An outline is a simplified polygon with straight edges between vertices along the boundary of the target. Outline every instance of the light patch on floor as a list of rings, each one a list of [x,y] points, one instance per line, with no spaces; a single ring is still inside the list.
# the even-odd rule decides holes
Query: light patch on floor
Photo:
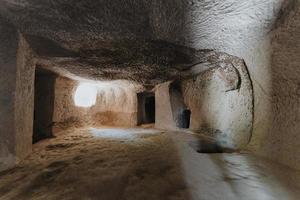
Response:
[[[132,139],[140,137],[141,136],[136,134],[151,135],[156,134],[160,132],[160,131],[153,129],[123,129],[105,128],[100,128],[102,129],[96,128],[90,128],[89,130],[94,137],[111,138],[119,138],[128,139]]]

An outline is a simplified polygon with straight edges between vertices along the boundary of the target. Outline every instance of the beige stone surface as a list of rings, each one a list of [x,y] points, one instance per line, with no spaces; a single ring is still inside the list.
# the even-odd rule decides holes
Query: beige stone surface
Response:
[[[230,61],[230,56],[223,62],[226,63],[231,62],[237,71],[239,76],[238,80],[239,84],[238,88],[228,90],[228,83],[225,79],[231,77],[233,72],[228,71],[228,69],[220,67],[212,70],[209,70],[192,79],[184,80],[182,84],[183,96],[187,106],[191,111],[191,122],[190,129],[196,131],[206,130],[211,136],[216,138],[221,143],[225,146],[236,148],[243,148],[248,144],[251,138],[253,122],[253,103],[252,84],[247,69],[242,60],[236,58]]]
[[[33,121],[33,95],[34,87],[33,83],[34,79],[34,70],[35,66],[31,51],[27,43],[21,34],[8,22],[4,19],[0,17],[0,68],[0,126],[0,170],[13,166],[14,164],[23,159],[31,152]]]
[[[1,75],[0,82],[1,87],[0,88],[0,138],[1,136],[0,145],[0,158],[1,163],[0,170],[15,163],[15,150],[14,148],[15,142],[14,113],[14,94],[13,92],[15,88],[16,74],[17,51],[18,45],[18,34],[14,28],[6,21],[2,18],[0,18],[0,40],[2,45],[0,47],[0,70]]]
[[[34,81],[35,67],[35,63],[32,52],[27,42],[22,35],[19,35],[19,46],[17,54],[18,58],[17,63],[16,84],[15,95],[15,125],[16,149],[16,153],[18,161],[22,160],[31,152],[32,146],[33,123],[34,115]]]
[[[233,148],[244,148],[250,142],[253,125],[253,96],[252,83],[245,64],[241,59],[226,54],[218,53],[214,53],[218,55],[215,59],[216,65],[210,68],[205,71],[195,75],[191,78],[178,81],[178,86],[181,94],[172,94],[172,86],[167,82],[156,87],[156,120],[155,127],[164,129],[175,130],[179,129],[176,124],[177,107],[181,105],[178,104],[178,98],[182,98],[187,109],[191,110],[190,131],[205,133],[216,139],[225,146]]]
[[[172,110],[169,91],[170,82],[167,82],[156,86],[155,91],[155,110],[156,108],[155,117],[155,126],[156,128],[172,130],[176,130],[176,124],[174,120]]]
[[[80,200],[84,199],[95,200],[101,199],[110,200],[197,200],[201,199],[210,200],[256,200],[260,199],[277,200],[298,200],[300,193],[300,176],[299,172],[278,164],[245,153],[205,154],[197,153],[192,144],[200,142],[201,138],[182,132],[164,132],[153,129],[132,129],[100,127],[88,129],[72,129],[62,132],[55,138],[42,141],[34,145],[33,154],[14,169],[0,173],[0,200],[52,200],[56,199],[65,200]]]
[[[255,131],[252,145],[253,149],[260,154],[273,159],[297,169],[300,169],[300,150],[299,146],[300,136],[300,87],[299,83],[300,71],[300,1],[291,1],[290,3],[281,17],[277,19],[276,28],[272,31],[271,42],[271,55],[269,69],[269,75],[271,79],[271,86],[267,89],[262,85],[264,92],[265,99],[269,104],[269,109],[268,118],[270,126],[267,132],[259,134]],[[257,121],[256,125],[257,129],[263,126],[262,122]]]

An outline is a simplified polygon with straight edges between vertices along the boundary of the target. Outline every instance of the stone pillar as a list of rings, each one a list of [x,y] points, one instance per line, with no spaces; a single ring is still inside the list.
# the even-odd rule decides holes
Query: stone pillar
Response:
[[[23,159],[31,152],[32,144],[33,120],[34,98],[34,64],[31,52],[27,43],[20,33],[8,22],[4,19],[0,17],[0,171],[14,166],[19,160]]]
[[[176,124],[173,117],[172,109],[170,99],[169,87],[171,82],[165,82],[165,83],[158,85],[155,90],[155,104],[156,108],[155,117],[155,127],[160,129],[171,130],[177,130]]]

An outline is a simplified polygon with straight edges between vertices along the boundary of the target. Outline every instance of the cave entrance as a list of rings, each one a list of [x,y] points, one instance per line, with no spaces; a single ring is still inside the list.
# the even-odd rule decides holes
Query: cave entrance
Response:
[[[144,124],[148,124],[155,123],[155,96],[153,92],[143,92],[137,94],[138,100],[138,125]]]
[[[33,144],[43,139],[47,138],[52,137],[53,114],[54,108],[55,86],[56,74],[47,70],[42,69],[37,66],[35,74],[35,80],[34,87],[35,85],[34,108],[34,114],[33,137]]]

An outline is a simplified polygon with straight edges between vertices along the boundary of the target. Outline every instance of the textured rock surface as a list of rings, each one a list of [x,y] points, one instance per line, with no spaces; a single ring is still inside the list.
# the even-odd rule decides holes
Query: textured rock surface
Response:
[[[26,40],[19,34],[19,46],[17,54],[17,63],[16,84],[14,108],[15,108],[15,115],[16,147],[15,145],[16,151],[17,161],[24,159],[31,151],[32,147],[33,120],[34,116],[34,81],[35,65],[35,61],[33,57],[32,52]]]
[[[89,199],[93,200],[102,199],[108,200],[121,199],[132,200],[141,199],[150,200],[155,199],[159,200],[174,199],[184,200],[189,199],[184,182],[180,166],[180,160],[177,156],[177,151],[172,139],[166,134],[156,130],[134,129],[94,129],[73,129],[62,132],[55,138],[43,141],[35,145],[33,154],[17,168],[0,173],[0,198],[3,200],[16,200],[20,199],[25,200],[39,200],[46,199],[50,200],[59,199],[63,200],[72,199]]]
[[[153,84],[172,79],[180,74],[180,72],[200,63],[206,62],[206,53],[202,51],[196,51],[192,48],[201,49],[208,48],[200,43],[204,41],[209,42],[217,39],[208,37],[215,36],[221,30],[215,30],[210,26],[223,27],[221,19],[229,14],[234,16],[229,20],[234,20],[248,10],[247,5],[250,10],[255,9],[255,3],[245,1],[234,3],[230,2],[214,1],[209,2],[205,1],[177,0],[172,2],[159,0],[149,1],[131,0],[119,2],[115,0],[111,1],[104,0],[95,2],[90,0],[82,2],[72,1],[55,1],[42,2],[36,1],[2,1],[1,12],[5,15],[22,31],[39,57],[38,63],[63,72],[95,79],[128,79],[142,82],[148,84]],[[218,38],[217,44],[220,40],[224,42],[234,42],[232,38]],[[241,26],[232,28],[240,28],[233,34],[235,38],[240,35]],[[249,13],[253,15],[241,20],[252,20],[256,13]],[[197,66],[201,69],[206,66]],[[180,45],[190,46],[185,47]]]
[[[196,132],[206,133],[215,138],[224,146],[232,148],[238,148],[245,147],[250,140],[252,132],[253,114],[253,95],[252,84],[246,67],[243,60],[224,54],[219,54],[219,66],[208,70],[195,77],[171,83],[167,82],[156,87],[157,109],[157,118],[156,127],[168,129],[178,129],[178,112],[182,112],[178,109],[187,109],[191,110],[190,129]],[[181,90],[181,94],[177,93]],[[182,99],[180,101],[180,94]]]
[[[291,1],[290,5],[288,5],[285,11],[278,20],[276,29],[273,31],[271,47],[272,51],[270,74],[272,81],[271,90],[265,90],[268,101],[270,105],[270,112],[268,113],[271,121],[271,125],[266,133],[260,135],[256,135],[253,140],[253,145],[261,147],[258,152],[273,159],[279,160],[280,162],[288,164],[293,167],[300,169],[300,150],[299,146],[300,136],[300,67],[300,1]]]
[[[0,139],[0,170],[13,166],[17,162],[26,156],[31,152],[33,117],[33,96],[34,65],[30,50],[25,40],[17,31],[17,30],[6,21],[0,18],[0,75],[1,73],[0,82]]]
[[[182,86],[183,96],[187,106],[191,111],[191,129],[197,131],[204,132],[206,131],[218,140],[222,145],[234,148],[238,148],[245,147],[250,140],[253,126],[253,105],[252,84],[244,62],[240,59],[229,56],[223,55],[223,62],[229,65],[231,64],[238,71],[239,78],[234,79],[233,77],[236,77],[236,72],[224,67],[212,69],[192,79],[184,80]],[[238,82],[238,87],[234,87],[235,83]],[[228,81],[229,78],[232,81]]]
[[[170,96],[169,89],[171,82],[165,82],[167,83],[160,84],[156,86],[155,91],[155,103],[156,107],[155,120],[155,128],[174,130],[172,129],[176,129],[176,124],[174,120],[174,118],[172,114],[172,106],[170,100]]]
[[[0,37],[1,45],[0,52],[0,56],[1,74],[6,74],[6,78],[2,77],[1,76],[0,105],[1,110],[0,115],[0,138],[1,136],[0,145],[0,160],[1,158],[0,166],[0,170],[15,163],[15,151],[14,146],[15,142],[14,115],[14,97],[12,91],[14,91],[15,86],[16,68],[16,57],[18,45],[18,40],[17,42],[18,35],[15,29],[11,26],[5,21],[0,17],[0,29],[1,33]]]
[[[285,167],[245,153],[206,154],[198,153],[194,150],[191,144],[198,144],[203,139],[194,135],[159,131],[151,129],[136,129],[96,128],[92,129],[73,129],[61,132],[57,137],[42,141],[34,146],[33,154],[16,168],[0,173],[0,200],[68,200],[95,199],[114,200],[118,199],[127,200],[197,200],[201,199],[210,200],[255,200],[259,199],[278,200],[298,200],[300,193],[300,172]]]

